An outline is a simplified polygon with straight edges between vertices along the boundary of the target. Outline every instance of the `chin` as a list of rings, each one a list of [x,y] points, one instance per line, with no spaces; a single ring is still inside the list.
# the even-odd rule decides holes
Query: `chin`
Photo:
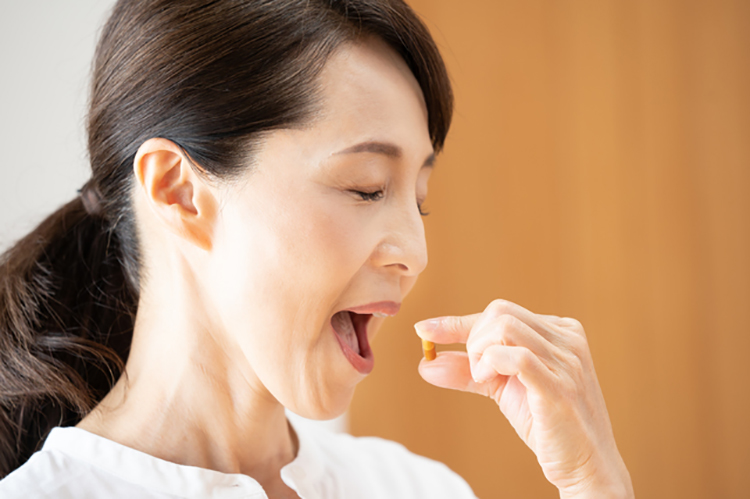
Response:
[[[354,386],[344,392],[343,390],[334,396],[329,397],[324,403],[311,404],[307,406],[287,406],[287,408],[296,414],[307,419],[323,421],[334,419],[342,415],[347,411],[352,399],[354,391]]]

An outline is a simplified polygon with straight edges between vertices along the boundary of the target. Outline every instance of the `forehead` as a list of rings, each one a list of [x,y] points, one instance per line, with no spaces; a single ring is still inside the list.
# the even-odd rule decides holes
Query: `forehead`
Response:
[[[432,148],[428,130],[427,111],[420,86],[403,59],[389,46],[379,38],[371,37],[356,43],[346,43],[332,55],[320,75],[321,102],[319,119],[315,127],[329,140],[333,148],[344,148],[357,141],[374,140],[393,142],[407,151],[417,149],[420,155],[431,152]]]

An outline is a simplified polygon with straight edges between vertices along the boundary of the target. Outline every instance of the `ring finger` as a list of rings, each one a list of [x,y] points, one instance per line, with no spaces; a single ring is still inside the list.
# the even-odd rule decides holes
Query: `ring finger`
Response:
[[[502,345],[524,347],[536,355],[546,364],[551,367],[559,357],[559,349],[536,330],[512,314],[504,314],[481,324],[479,328],[472,331],[467,342],[467,350],[472,368],[480,359],[487,348],[493,345]]]

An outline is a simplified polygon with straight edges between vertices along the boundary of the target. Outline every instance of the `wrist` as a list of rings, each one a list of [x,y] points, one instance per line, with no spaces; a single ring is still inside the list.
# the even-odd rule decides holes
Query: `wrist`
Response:
[[[622,462],[618,472],[611,474],[607,477],[600,475],[591,475],[589,479],[580,481],[575,484],[560,490],[560,499],[567,499],[634,499],[634,492],[631,479],[629,473]]]
[[[587,488],[574,491],[560,491],[560,499],[634,499],[634,493],[632,487],[629,483],[621,483],[619,484],[611,484]]]

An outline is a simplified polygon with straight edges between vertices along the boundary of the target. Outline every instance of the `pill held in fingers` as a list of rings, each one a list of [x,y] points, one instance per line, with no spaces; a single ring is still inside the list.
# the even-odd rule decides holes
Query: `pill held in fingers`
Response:
[[[436,351],[434,343],[427,340],[422,339],[422,345],[425,359],[429,361],[436,359]]]

